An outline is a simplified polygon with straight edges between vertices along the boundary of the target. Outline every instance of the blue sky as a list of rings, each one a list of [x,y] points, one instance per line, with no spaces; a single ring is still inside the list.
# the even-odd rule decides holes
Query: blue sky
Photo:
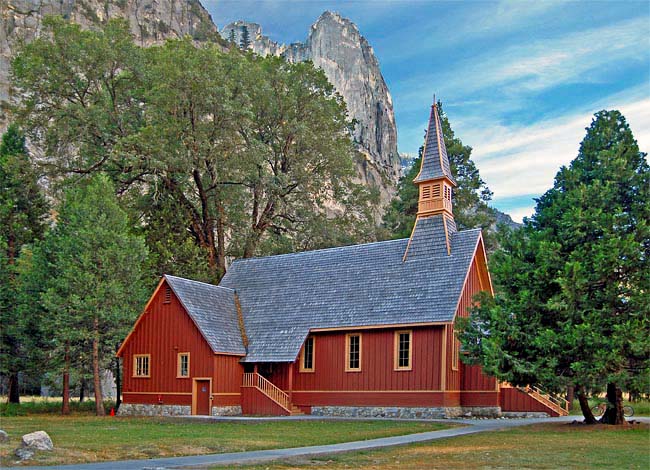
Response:
[[[374,49],[392,95],[398,129],[399,152],[415,154],[421,144],[433,93],[440,97],[457,136],[474,148],[473,157],[483,177],[494,192],[493,205],[519,219],[533,213],[534,200],[552,185],[556,171],[575,157],[593,113],[601,109],[619,109],[625,114],[643,151],[650,151],[650,1],[516,1],[271,1],[202,1],[219,27],[239,18],[261,24],[265,34],[274,40],[286,43],[305,40],[310,26],[324,10],[336,11],[355,22]]]

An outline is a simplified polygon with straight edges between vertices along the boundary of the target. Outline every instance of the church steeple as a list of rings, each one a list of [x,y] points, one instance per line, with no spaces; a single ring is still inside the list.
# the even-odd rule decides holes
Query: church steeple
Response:
[[[420,171],[414,180],[419,188],[418,217],[424,217],[437,214],[445,214],[453,220],[452,191],[457,185],[452,175],[443,135],[441,122],[437,105],[434,100],[431,110],[430,119],[426,136]]]
[[[457,230],[453,215],[452,198],[452,191],[457,185],[452,175],[444,140],[438,107],[434,97],[423,153],[420,170],[414,181],[419,187],[418,211],[415,224],[403,258],[404,261],[418,258],[420,253],[442,252],[451,255],[452,251],[452,236]]]

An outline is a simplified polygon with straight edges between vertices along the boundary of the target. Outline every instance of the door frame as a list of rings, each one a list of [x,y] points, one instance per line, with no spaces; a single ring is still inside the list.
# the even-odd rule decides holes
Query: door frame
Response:
[[[212,389],[212,377],[192,377],[192,392],[191,415],[197,415],[197,401],[198,397],[197,392],[198,392],[197,381],[209,381],[209,415],[211,415],[212,409],[213,392]]]

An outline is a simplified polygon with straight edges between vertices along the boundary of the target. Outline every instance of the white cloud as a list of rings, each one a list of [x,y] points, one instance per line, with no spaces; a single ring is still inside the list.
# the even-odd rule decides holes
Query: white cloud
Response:
[[[604,108],[620,110],[626,118],[639,145],[641,150],[647,152],[650,148],[650,98],[647,94],[643,97],[631,100],[617,106],[611,98],[603,100],[591,107],[591,111],[584,111],[557,119],[544,121],[527,126],[508,127],[501,125],[494,125],[463,133],[463,140],[474,147],[473,158],[480,170],[482,177],[494,192],[494,205],[501,209],[500,199],[528,196],[538,197],[553,185],[554,176],[562,165],[566,165],[577,156],[579,145],[585,134],[585,128],[589,126],[594,112]],[[530,215],[533,210],[532,205],[506,207],[507,212],[519,220],[522,215]]]
[[[528,42],[485,53],[456,63],[444,69],[433,69],[432,73],[416,76],[396,84],[394,94],[399,94],[400,112],[411,111],[427,101],[431,91],[431,83],[435,84],[436,91],[448,101],[462,101],[484,99],[486,95],[496,95],[502,109],[520,107],[527,97],[558,85],[578,83],[610,83],[621,64],[627,68],[634,63],[647,63],[650,52],[650,38],[647,34],[647,17],[641,17],[554,38]]]

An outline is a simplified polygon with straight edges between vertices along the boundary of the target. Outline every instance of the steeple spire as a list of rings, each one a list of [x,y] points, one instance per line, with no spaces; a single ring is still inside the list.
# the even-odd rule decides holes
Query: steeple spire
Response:
[[[420,170],[414,181],[419,187],[419,194],[418,217],[444,213],[453,219],[452,200],[452,189],[458,185],[453,178],[444,140],[437,103],[433,102],[431,109],[430,120],[428,126]]]
[[[420,170],[414,181],[418,186],[419,190],[418,210],[414,227],[403,258],[404,261],[417,258],[419,253],[432,251],[445,250],[447,255],[452,255],[452,236],[457,230],[453,215],[452,200],[452,191],[457,185],[452,175],[449,160],[446,149],[438,107],[434,97],[425,143]]]

